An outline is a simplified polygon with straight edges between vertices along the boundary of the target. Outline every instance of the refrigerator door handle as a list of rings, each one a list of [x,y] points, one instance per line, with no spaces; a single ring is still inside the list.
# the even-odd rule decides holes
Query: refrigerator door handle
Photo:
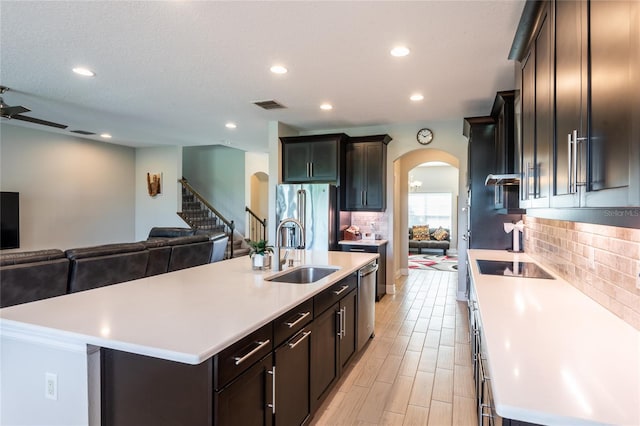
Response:
[[[301,232],[306,232],[306,225],[305,221],[306,217],[306,207],[307,195],[306,190],[302,189],[297,190],[298,204],[298,221],[302,224],[302,228]],[[306,248],[300,244],[298,248],[302,249]],[[298,240],[299,244],[302,241],[299,238]]]

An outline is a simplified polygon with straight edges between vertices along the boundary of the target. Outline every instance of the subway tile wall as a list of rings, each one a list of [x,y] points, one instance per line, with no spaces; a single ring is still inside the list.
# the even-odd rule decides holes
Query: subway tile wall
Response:
[[[640,229],[623,228],[591,224],[526,217],[525,242],[525,250],[533,258],[551,269],[572,285],[635,328],[640,330],[640,289],[635,286],[640,272]]]
[[[381,235],[383,239],[389,239],[388,216],[386,213],[376,212],[351,212],[351,224],[360,227],[361,232],[370,232],[371,228],[371,222],[375,222],[376,233]]]

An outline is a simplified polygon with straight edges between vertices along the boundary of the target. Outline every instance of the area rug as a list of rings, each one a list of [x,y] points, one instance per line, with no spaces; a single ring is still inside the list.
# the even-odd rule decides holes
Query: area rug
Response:
[[[454,255],[440,255],[422,254],[416,255],[411,253],[408,257],[408,266],[410,269],[433,270],[457,272],[457,266],[458,258]]]

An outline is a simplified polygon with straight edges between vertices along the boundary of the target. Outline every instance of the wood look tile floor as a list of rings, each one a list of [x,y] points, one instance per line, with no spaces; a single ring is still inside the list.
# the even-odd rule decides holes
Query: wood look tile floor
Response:
[[[376,306],[376,319],[375,336],[352,362],[312,420],[311,425],[426,425],[433,426],[477,424],[473,370],[471,364],[466,302],[456,302],[457,272],[411,270],[408,276],[396,281],[396,294],[385,296]]]

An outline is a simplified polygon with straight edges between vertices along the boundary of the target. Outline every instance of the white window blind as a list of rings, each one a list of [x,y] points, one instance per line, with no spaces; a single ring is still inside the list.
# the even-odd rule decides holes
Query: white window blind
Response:
[[[452,193],[428,193],[409,193],[408,206],[409,215],[408,220],[409,227],[416,225],[429,225],[430,228],[434,229],[440,226],[444,228],[451,229],[452,217]]]

